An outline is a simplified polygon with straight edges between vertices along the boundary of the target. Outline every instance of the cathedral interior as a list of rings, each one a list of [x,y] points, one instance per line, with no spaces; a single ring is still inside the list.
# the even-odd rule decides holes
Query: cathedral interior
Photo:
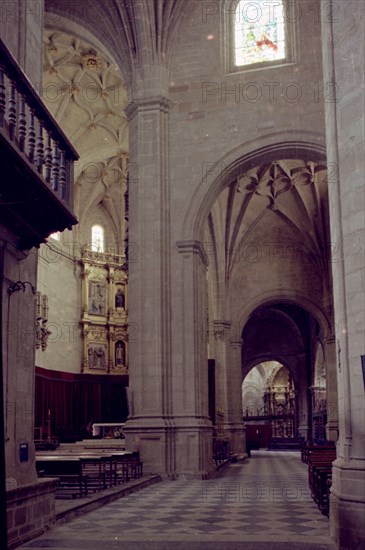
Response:
[[[11,0],[0,5],[0,226],[1,350],[0,494],[1,550],[20,548],[39,548],[136,548],[209,548],[290,548],[333,548],[359,550],[365,546],[365,455],[364,58],[364,3],[356,0]],[[120,509],[103,507],[89,521],[88,544],[80,536],[85,523],[70,522],[59,528],[70,502],[76,507],[101,490],[133,482],[140,496],[123,496]],[[273,504],[271,492],[263,504],[246,493],[249,478],[257,489],[261,480],[300,480],[300,497]],[[124,546],[107,538],[125,514]],[[276,511],[269,528],[257,522],[273,506]],[[175,532],[163,519],[178,515]],[[294,527],[293,516],[302,518],[303,532]],[[128,524],[128,515],[135,511],[140,520]],[[234,498],[226,490],[233,485],[240,488]],[[233,506],[230,517],[221,511],[227,503]],[[186,515],[195,501],[194,521]],[[199,531],[196,517],[210,527]]]

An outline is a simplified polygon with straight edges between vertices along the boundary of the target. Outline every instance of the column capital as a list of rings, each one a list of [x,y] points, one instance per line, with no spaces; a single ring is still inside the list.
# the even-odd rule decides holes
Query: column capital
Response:
[[[125,109],[126,115],[129,123],[138,112],[144,112],[160,110],[161,112],[168,113],[173,103],[171,100],[164,96],[155,96],[138,99],[134,99],[129,103]]]
[[[207,268],[209,264],[209,260],[204,247],[201,241],[193,240],[187,240],[183,241],[177,241],[176,244],[180,254],[194,254],[198,255],[204,266]]]
[[[212,320],[213,325],[218,328],[222,327],[226,328],[230,328],[232,323],[228,320],[219,320],[213,319],[215,320]]]
[[[213,332],[214,336],[216,340],[227,340],[226,335],[226,333],[229,334],[229,330],[231,327],[231,322],[227,320],[212,320]]]
[[[231,347],[231,348],[236,349],[241,349],[242,345],[242,340],[237,340],[239,341],[230,341],[229,343]]]

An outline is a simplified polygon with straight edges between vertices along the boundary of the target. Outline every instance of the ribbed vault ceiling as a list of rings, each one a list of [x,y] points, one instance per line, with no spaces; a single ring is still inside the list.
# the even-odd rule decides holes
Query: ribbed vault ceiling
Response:
[[[167,65],[178,29],[180,20],[184,18],[185,13],[190,11],[197,0],[102,0],[83,0],[79,2],[64,2],[64,0],[46,0],[45,7],[49,13],[61,15],[84,26],[102,41],[111,51],[115,52],[116,59],[123,65],[125,79],[133,79],[134,71],[140,66],[157,62]],[[56,26],[58,17],[53,17]]]
[[[302,160],[281,160],[274,162],[260,165],[242,174],[220,194],[209,216],[207,228],[210,233],[210,240],[215,243],[223,243],[226,280],[230,277],[244,244],[256,237],[261,227],[262,232],[274,230],[273,214],[282,227],[284,221],[288,234],[292,235],[293,243],[299,243],[326,277],[328,268],[326,259],[329,245],[327,183],[327,174],[325,166]],[[220,245],[220,260],[222,258]]]
[[[124,110],[127,104],[127,92],[118,67],[113,61],[84,41],[71,34],[47,29],[44,35],[43,99],[54,116],[80,155],[80,160],[75,166],[75,200],[74,211],[80,222],[81,233],[86,221],[99,204],[103,207],[117,237],[122,242],[124,234],[124,196],[128,167],[128,125]]]
[[[128,149],[128,125],[124,110],[127,103],[127,93],[117,66],[82,40],[67,34],[48,30],[45,34],[43,86],[43,99],[80,155],[80,163],[76,168],[76,176],[88,162],[98,162]]]

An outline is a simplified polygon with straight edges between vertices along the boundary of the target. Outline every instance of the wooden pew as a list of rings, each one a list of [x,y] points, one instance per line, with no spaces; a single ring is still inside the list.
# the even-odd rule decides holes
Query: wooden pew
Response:
[[[119,478],[126,481],[131,478],[135,479],[143,476],[143,462],[140,461],[140,457],[139,452],[131,452],[133,453],[121,455],[123,454],[113,454],[112,457],[120,465],[124,464],[127,469],[127,474],[125,474],[125,469],[123,472],[123,466],[118,466],[122,469],[119,472]],[[125,475],[127,475],[127,479],[124,478]]]
[[[336,450],[334,447],[328,448],[318,447],[312,449],[307,458],[308,470],[308,482],[312,498],[314,499],[322,513],[328,516],[329,510],[329,489],[328,480],[330,480],[332,476],[332,463],[336,458]]]
[[[81,466],[83,474],[88,477],[88,482],[89,490],[93,490],[94,492],[102,490],[107,488],[110,477],[110,472],[108,472],[108,461],[105,460],[99,457],[95,457],[89,456],[87,457],[83,456],[78,459],[81,463]],[[109,461],[111,464],[111,460],[109,456]]]
[[[331,442],[327,442],[326,444],[320,445],[305,445],[301,446],[301,459],[303,463],[308,464],[308,460],[309,456],[317,451],[322,450],[331,450],[335,449],[335,444]]]
[[[39,476],[53,477],[57,477],[56,498],[73,498],[87,496],[88,492],[88,476],[83,473],[81,463],[79,459],[72,459],[60,457],[53,457],[57,459],[52,460],[45,458],[36,460],[36,468]]]
[[[130,477],[130,471],[128,467],[128,463],[125,455],[116,454],[111,457],[113,462],[115,466],[115,483],[118,484],[129,481]]]
[[[313,484],[314,486],[313,495],[312,495],[320,510],[324,515],[329,516],[329,504],[330,486],[329,484],[332,480],[332,466],[317,466],[314,470],[314,477]]]

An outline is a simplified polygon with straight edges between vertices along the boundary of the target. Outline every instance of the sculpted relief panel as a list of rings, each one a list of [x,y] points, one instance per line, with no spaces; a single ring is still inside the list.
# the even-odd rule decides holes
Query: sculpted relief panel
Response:
[[[83,280],[83,289],[82,294],[83,298],[81,320],[83,340],[83,355],[81,369],[83,373],[103,374],[128,374],[128,296],[127,287],[128,277],[126,269],[125,258],[121,256],[112,255],[105,253],[93,254],[84,249],[81,260]]]
[[[88,312],[94,315],[105,315],[106,307],[106,284],[93,282],[89,282],[89,307]]]

